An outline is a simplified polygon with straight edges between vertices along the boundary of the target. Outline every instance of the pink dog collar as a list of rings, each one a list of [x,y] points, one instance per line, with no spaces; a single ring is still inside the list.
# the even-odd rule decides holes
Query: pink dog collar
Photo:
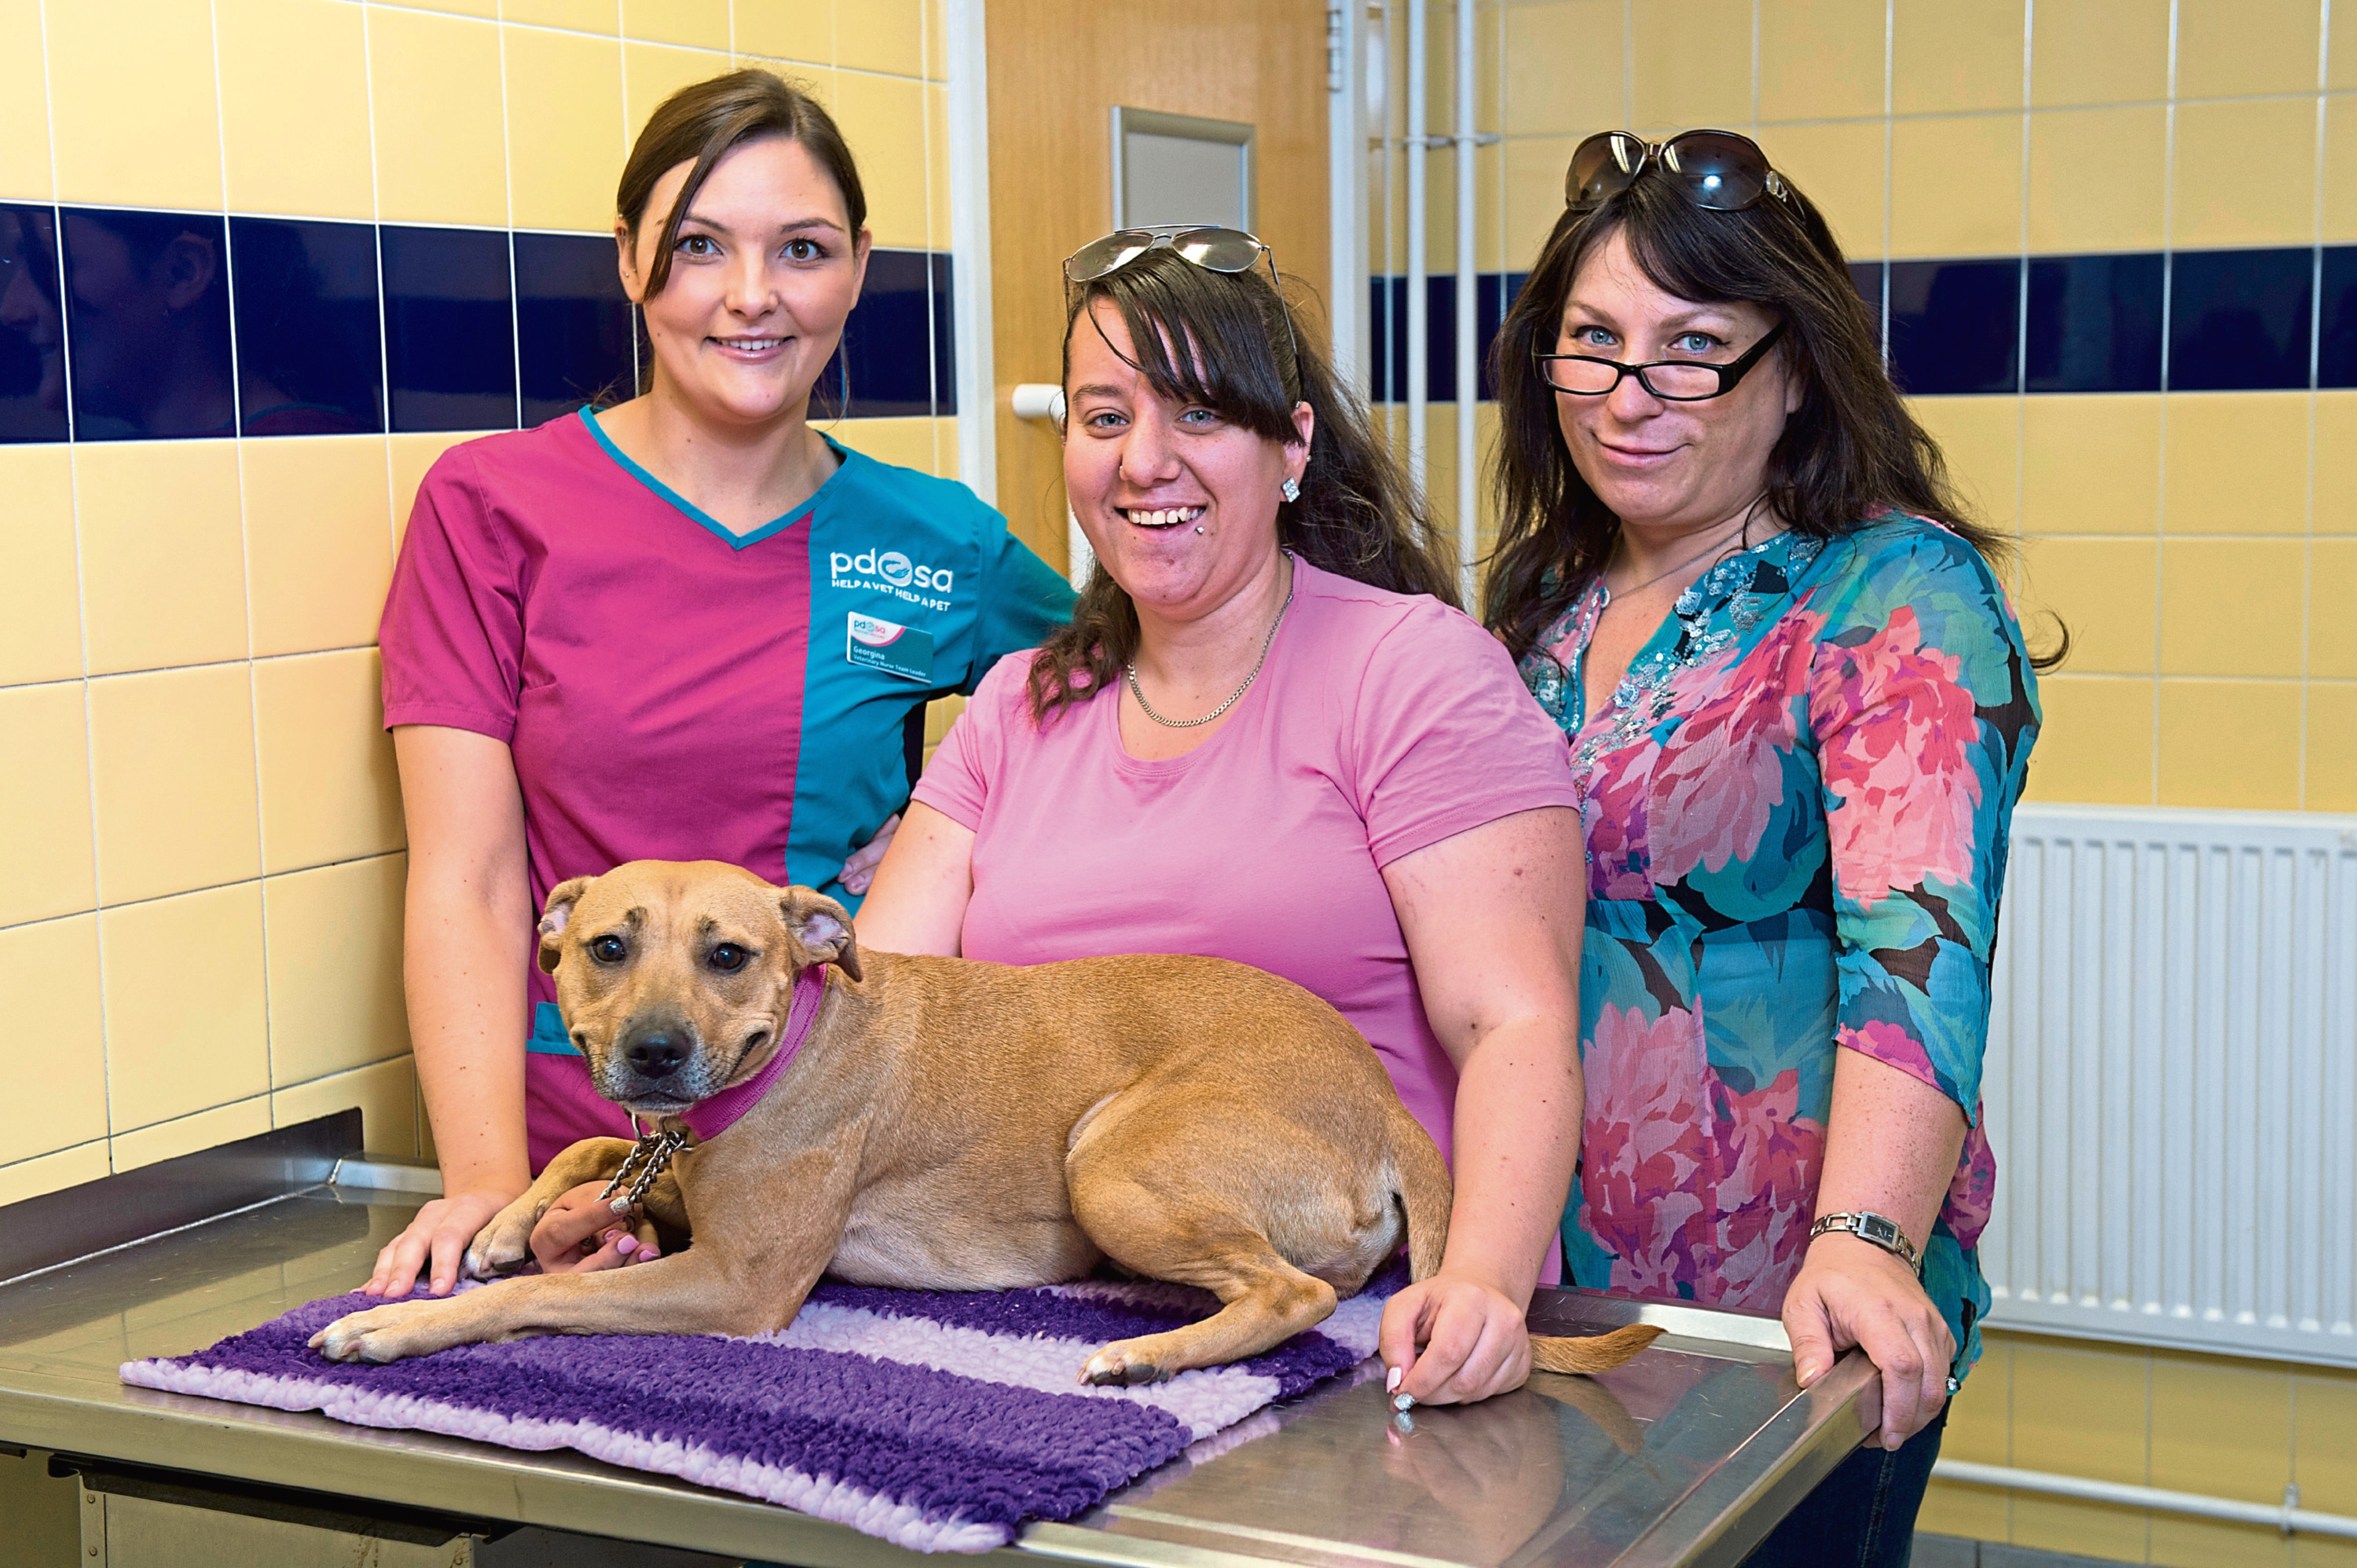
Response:
[[[797,974],[783,1037],[771,1058],[755,1076],[690,1106],[680,1118],[699,1143],[709,1141],[732,1126],[757,1104],[796,1058],[813,1026],[827,984],[826,965],[820,963],[808,966]]]

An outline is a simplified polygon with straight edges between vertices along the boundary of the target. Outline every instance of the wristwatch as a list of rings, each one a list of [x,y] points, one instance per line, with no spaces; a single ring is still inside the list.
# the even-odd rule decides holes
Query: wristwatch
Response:
[[[1893,1253],[1920,1274],[1923,1264],[1918,1249],[1908,1240],[1895,1220],[1870,1211],[1835,1213],[1820,1216],[1812,1226],[1809,1234],[1811,1240],[1832,1231],[1846,1231]]]

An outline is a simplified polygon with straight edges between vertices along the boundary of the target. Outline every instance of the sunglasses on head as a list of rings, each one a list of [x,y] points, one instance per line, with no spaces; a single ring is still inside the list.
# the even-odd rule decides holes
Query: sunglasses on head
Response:
[[[1576,147],[1566,175],[1566,205],[1574,211],[1587,211],[1631,186],[1651,166],[1678,185],[1695,205],[1710,210],[1738,211],[1757,204],[1765,194],[1789,203],[1789,188],[1755,142],[1738,134],[1700,128],[1685,132],[1657,145],[1631,132],[1614,131],[1589,135]]]
[[[1269,276],[1286,322],[1289,351],[1298,356],[1271,247],[1244,231],[1215,226],[1157,225],[1119,230],[1084,245],[1066,258],[1062,267],[1068,285],[1085,285],[1118,271],[1155,249],[1168,249],[1190,264],[1214,273],[1235,274],[1251,272],[1265,257]]]

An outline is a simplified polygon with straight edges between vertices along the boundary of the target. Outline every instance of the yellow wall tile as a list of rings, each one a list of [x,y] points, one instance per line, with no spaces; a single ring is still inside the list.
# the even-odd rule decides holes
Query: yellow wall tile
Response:
[[[235,444],[224,440],[84,444],[74,449],[90,670],[99,674],[243,658],[248,649],[242,538]]]
[[[2007,532],[2016,526],[2019,475],[2022,399],[2000,397],[1926,397],[1909,399],[1909,409],[1940,446],[1952,478],[1967,504],[1983,523]]]
[[[2044,720],[2031,758],[2024,798],[2039,801],[2145,805],[2154,800],[2156,759],[2156,684],[2153,681],[2059,673],[2042,677],[2039,688]]]
[[[929,216],[925,185],[925,88],[915,81],[845,71],[834,78],[835,102],[830,106],[857,162],[868,205],[868,225],[877,247],[920,248],[927,244]]]
[[[946,0],[925,0],[925,67],[928,79],[945,81],[951,74],[948,62]],[[1496,24],[1502,32],[1503,19],[1501,16]]]
[[[391,572],[391,533],[384,440],[375,435],[241,443],[253,649],[256,657],[364,645],[373,641]]]
[[[946,87],[929,84],[925,91],[927,155],[926,177],[930,249],[944,252],[952,249],[952,188],[949,177],[950,158],[948,93]],[[1503,145],[1479,149],[1477,156],[1480,176],[1477,225],[1478,264],[1483,271],[1501,271],[1505,264],[1499,252],[1502,228],[1496,207],[1501,194]]]
[[[2165,400],[2164,528],[2170,533],[2253,533],[2299,534],[2306,532],[2309,484],[2309,394],[2300,392],[2171,393]]]
[[[112,1168],[119,1173],[253,1136],[271,1130],[269,1099],[264,1095],[126,1133],[118,1133],[110,1140]]]
[[[2148,539],[2032,538],[2025,542],[2026,585],[2018,601],[2026,627],[2043,627],[2046,615],[2059,616],[2070,631],[2072,645],[2067,668],[2077,674],[2152,674],[2155,671],[2158,603],[2158,544]]]
[[[1759,0],[1759,114],[1762,122],[1879,115],[1885,111],[1885,0]]]
[[[2147,1516],[2141,1511],[2062,1498],[2018,1494],[2010,1508],[2013,1545],[2069,1555],[2136,1563],[2145,1561],[2147,1535]]]
[[[2337,96],[2327,99],[2320,241],[2327,244],[2344,244],[2357,240],[2357,101]]]
[[[1952,1398],[1949,1417],[1942,1444],[1943,1455],[1969,1462],[2005,1465],[2010,1461],[2011,1344],[1993,1334],[1984,1336],[1982,1359],[1971,1370],[1962,1391]]]
[[[1761,143],[1773,166],[1788,176],[1821,210],[1850,260],[1878,260],[1883,254],[1887,199],[1885,134],[1882,122],[1878,120],[1780,126],[1763,134]]]
[[[628,38],[681,45],[726,51],[731,48],[729,0],[621,0],[621,27]]]
[[[107,1133],[105,1063],[100,1009],[98,947],[94,917],[81,916],[0,929],[0,994],[9,997],[12,1035],[29,1046],[37,1042],[41,1059],[38,1113],[11,1116],[0,1124],[0,1165],[103,1138]]]
[[[2279,92],[2314,91],[2319,84],[2320,7],[2317,0],[2179,0],[2176,91],[2180,98],[2222,97]]]
[[[247,1098],[269,1088],[269,1051],[265,1023],[263,903],[260,885],[247,883],[102,910],[98,924],[103,957],[108,1099],[112,1129],[119,1133]]]
[[[102,1178],[110,1174],[107,1143],[102,1141],[0,1167],[0,1207]]]
[[[621,48],[612,41],[563,32],[511,27],[506,36],[506,65],[510,124],[510,164],[516,224],[520,227],[601,231],[609,231],[615,216],[615,189],[627,152],[621,84]]]
[[[253,668],[264,870],[274,873],[393,851],[403,843],[398,783],[391,741],[382,725],[379,659],[373,648],[257,662]]]
[[[620,0],[505,0],[503,14],[506,21],[597,32],[615,36],[620,28]],[[476,0],[484,6],[479,15],[496,15],[498,0]]]
[[[478,17],[495,18],[500,15],[500,0],[404,0],[411,8]],[[506,0],[506,8],[511,19],[528,20],[522,13],[536,10],[558,11],[576,6],[595,12],[598,0]],[[608,10],[616,0],[604,0]]]
[[[1892,124],[1891,253],[1895,256],[1958,256],[2013,253],[2022,246],[2021,181],[2022,116],[2012,114],[1894,121]]]
[[[53,193],[40,0],[0,0],[0,199],[48,199]]]
[[[117,904],[250,878],[260,872],[249,668],[239,664],[124,676],[92,682],[89,687],[99,893],[104,903]]]
[[[2171,0],[2039,0],[2033,8],[2031,103],[2041,106],[2100,104],[2161,100],[2168,95]]]
[[[2150,1519],[2147,1562],[2164,1568],[2290,1568],[2293,1541],[2276,1528],[2242,1525],[2156,1512]],[[2279,1488],[2270,1503],[2282,1501]]]
[[[923,13],[921,0],[859,0],[858,4],[838,10],[834,29],[834,62],[838,67],[911,76],[923,73]]]
[[[222,204],[221,153],[210,7],[138,0],[79,0],[46,7],[48,62],[58,194],[62,200],[103,204],[219,210]]]
[[[2292,1374],[2287,1367],[2231,1362],[2219,1358],[2156,1351],[2151,1361],[2151,1486],[2248,1501],[2279,1503],[2291,1475]]]
[[[965,699],[961,695],[953,695],[928,703],[926,723],[926,742],[929,746],[937,746],[946,736],[951,726],[964,710]]]
[[[726,73],[733,68],[730,56],[699,49],[631,42],[623,47],[623,78],[627,127],[633,139],[661,103],[680,89]],[[620,171],[619,160],[613,167],[616,178]]]
[[[927,415],[887,418],[866,418],[843,421],[827,427],[827,433],[841,445],[882,462],[933,473],[935,456],[935,421]]]
[[[2309,639],[2305,673],[2310,678],[2357,679],[2357,618],[2349,607],[2357,604],[2357,540],[2326,539],[2312,542],[2307,570]]]
[[[1677,5],[1636,5],[1631,12],[1631,127],[1650,133],[1665,133],[1695,127],[1749,124],[1755,115],[1749,43],[1754,21],[1752,0],[1682,0]],[[1448,89],[1444,79],[1435,78],[1435,91],[1445,95]],[[1714,39],[1714,48],[1697,48],[1696,39]],[[1430,121],[1436,126],[1447,124],[1441,110]],[[839,21],[838,38],[847,30]]]
[[[379,216],[387,220],[501,226],[510,221],[499,32],[495,24],[371,6],[367,9]]]
[[[2294,1478],[2301,1487],[2303,1506],[2314,1510],[2357,1515],[2357,1375],[2347,1370],[2304,1369],[2295,1378],[2293,1449],[2296,1471]],[[2345,732],[2357,743],[2357,713],[2352,713]],[[2357,768],[2351,768],[2349,791],[2357,795]]]
[[[1562,0],[1557,5],[1509,6],[1502,15],[1506,38],[1501,131],[1508,135],[1537,134],[1581,134],[1620,123],[1623,93],[1623,5],[1617,0]]]
[[[232,210],[368,219],[374,215],[363,19],[361,8],[329,0],[215,0],[228,205]]]
[[[1928,1487],[1915,1520],[1915,1530],[1921,1534],[1945,1535],[1965,1540],[2005,1541],[2010,1531],[2009,1495],[2001,1488],[1974,1487],[1942,1481],[1935,1477]]]
[[[2031,253],[2155,250],[2165,244],[2168,166],[2167,111],[2161,105],[2036,113],[2030,123],[2027,244]]]
[[[0,521],[8,540],[8,570],[0,575],[0,685],[68,678],[82,674],[81,609],[74,526],[72,473],[69,448],[61,445],[0,446],[0,497],[5,498]]]
[[[40,919],[91,908],[95,901],[91,822],[91,796],[83,691],[79,682],[0,690],[0,754],[9,760],[0,770],[0,924]]]
[[[388,437],[393,493],[393,537],[396,548],[414,509],[417,489],[436,461],[450,448],[477,436],[477,433],[402,433]]]
[[[1576,136],[1511,138],[1500,146],[1503,208],[1503,249],[1506,266],[1517,271],[1531,268],[1564,209],[1563,185]]]
[[[2347,5],[2333,7],[2330,22],[2330,45],[2328,51],[2329,84],[2332,89],[2357,88],[2357,14]]]
[[[2147,1473],[2147,1353],[2023,1339],[2013,1349],[2013,1464],[2019,1467],[2062,1472],[2088,1478],[2144,1485]]]
[[[1897,113],[1943,113],[2019,108],[2023,102],[2026,9],[2023,0],[1897,0],[1893,9],[1891,105]]]
[[[2165,678],[2160,683],[2158,758],[2158,805],[2260,810],[2297,810],[2301,803],[2301,687],[2297,683]]]
[[[2317,232],[2315,175],[2316,110],[2313,97],[2294,100],[2187,103],[2178,108],[2173,186],[2172,242],[2182,248],[2307,244]],[[2266,156],[2253,157],[2254,147],[2267,148]]]
[[[404,1054],[409,1049],[401,973],[405,855],[393,854],[267,878],[264,886],[269,947],[267,964],[272,1079],[284,1087]]]
[[[2159,526],[2162,399],[2149,394],[2080,394],[2029,397],[2022,401],[2022,529],[2031,533],[2154,533]]]
[[[2357,683],[2310,682],[2307,683],[2307,748],[2304,809],[2311,811],[2357,812]],[[2357,1514],[2357,1490],[2352,1490],[2350,1501],[2339,1507],[2339,1511]],[[2356,1441],[2343,1452],[2357,1455]]]
[[[834,59],[834,0],[734,0],[735,47],[741,54],[830,66]]]
[[[2160,671],[2168,675],[2298,677],[2304,650],[2305,546],[2296,540],[2170,540],[2162,546]]]
[[[416,1101],[413,1064],[406,1056],[274,1092],[272,1098],[273,1125],[285,1127],[356,1107],[362,1112],[364,1153],[414,1159],[418,1150]]]
[[[2329,390],[2314,393],[2314,472],[2311,530],[2318,535],[2357,534],[2357,392]]]

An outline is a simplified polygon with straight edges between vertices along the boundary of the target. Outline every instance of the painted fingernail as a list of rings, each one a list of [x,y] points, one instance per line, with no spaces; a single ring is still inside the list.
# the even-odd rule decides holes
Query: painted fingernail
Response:
[[[644,1249],[639,1255],[640,1262],[652,1262],[661,1255],[656,1248],[651,1246]]]
[[[1393,1408],[1397,1412],[1405,1412],[1412,1409],[1416,1402],[1414,1396],[1404,1393],[1396,1393],[1392,1400]]]
[[[640,1244],[635,1238],[624,1234],[614,1243],[619,1252],[627,1256],[638,1251]]]
[[[1388,1370],[1386,1378],[1386,1393],[1396,1393],[1404,1377],[1404,1369],[1394,1366]]]

